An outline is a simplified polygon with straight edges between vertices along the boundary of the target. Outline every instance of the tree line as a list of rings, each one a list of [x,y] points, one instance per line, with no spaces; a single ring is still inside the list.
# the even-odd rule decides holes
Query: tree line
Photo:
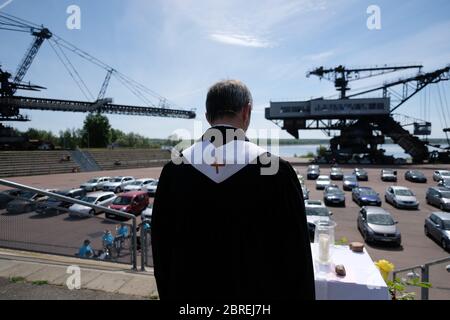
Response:
[[[39,140],[64,149],[75,149],[76,147],[85,148],[104,148],[112,146],[128,148],[159,148],[163,145],[174,145],[179,142],[178,138],[173,136],[163,139],[154,139],[148,138],[134,132],[126,133],[120,130],[112,128],[107,117],[98,113],[91,113],[87,115],[82,128],[61,130],[58,134],[54,134],[52,131],[42,130],[31,128],[24,132],[16,131],[17,134],[26,136],[30,140]]]

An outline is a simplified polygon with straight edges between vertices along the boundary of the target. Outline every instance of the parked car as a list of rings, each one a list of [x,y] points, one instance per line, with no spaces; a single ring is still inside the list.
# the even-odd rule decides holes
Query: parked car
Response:
[[[37,193],[29,191],[20,191],[17,196],[21,198],[10,201],[7,205],[6,209],[8,213],[14,214],[27,213],[36,210],[37,206],[48,199],[48,197],[44,195]],[[51,189],[47,189],[45,191],[50,192],[54,192],[57,190]]]
[[[357,227],[364,239],[368,243],[373,243],[375,242],[389,244],[393,244],[397,246],[401,246],[401,234],[397,226],[397,222],[394,221],[390,213],[381,207],[367,206],[363,206],[360,210],[357,220]]]
[[[338,167],[332,167],[331,169],[330,176],[331,180],[343,180],[344,174],[342,169]]]
[[[330,185],[331,184],[331,180],[330,180],[329,176],[322,175],[318,177],[316,181],[316,189],[319,190],[324,190],[326,186]]]
[[[329,206],[330,205],[339,205],[345,207],[345,193],[336,185],[330,185],[324,188],[324,201],[325,205]]]
[[[449,188],[441,187],[437,186],[439,187],[429,187],[426,193],[426,202],[431,205],[433,205],[439,208],[443,211],[450,211],[450,190]]]
[[[435,170],[433,174],[433,180],[437,182],[438,182],[443,179],[450,179],[450,170]]]
[[[359,186],[359,184],[356,176],[354,175],[345,175],[343,179],[343,190],[347,191],[351,191],[354,188]]]
[[[158,179],[147,185],[146,189],[149,196],[155,196],[159,180]]]
[[[445,179],[441,179],[438,184],[438,186],[443,187],[450,188],[450,178],[443,178]]]
[[[132,191],[130,192],[122,193],[117,196],[109,207],[109,208],[138,216],[143,212],[147,207],[149,203],[149,197],[146,191]],[[104,215],[110,219],[121,219],[123,218],[116,215],[108,212]]]
[[[370,187],[357,187],[352,189],[352,197],[353,201],[357,203],[360,206],[381,206],[381,200],[378,193]]]
[[[397,171],[392,169],[382,169],[381,172],[381,180],[384,181],[397,182]]]
[[[310,180],[314,180],[318,178],[320,174],[320,169],[319,165],[309,165],[307,169],[307,179]]]
[[[124,191],[126,192],[133,191],[137,191],[146,190],[146,187],[150,184],[155,181],[155,179],[149,178],[142,178],[136,180],[130,184],[124,187]]]
[[[153,203],[154,202],[152,202],[148,204],[147,208],[144,209],[141,214],[141,220],[145,220],[146,219],[150,220],[152,219]]]
[[[358,168],[356,168],[353,170],[353,174],[357,177],[358,181],[368,181],[368,173],[364,169]]]
[[[303,199],[306,200],[310,199],[309,198],[309,193],[310,193],[308,188],[307,188],[305,184],[301,184],[302,191],[303,195]]]
[[[311,241],[314,239],[315,227],[317,221],[322,220],[329,221],[332,213],[324,204],[321,200],[305,200],[305,211],[307,218],[308,229]]]
[[[114,200],[117,196],[112,192],[105,192],[99,191],[97,192],[91,193],[83,197],[81,200],[82,201],[104,207],[108,207]],[[69,216],[74,217],[91,217],[104,211],[99,209],[95,209],[90,207],[78,204],[74,204],[69,207]]]
[[[103,185],[103,191],[111,191],[115,193],[119,193],[123,191],[126,186],[134,182],[135,180],[133,177],[129,176],[117,176],[112,179],[112,180],[108,182]]]
[[[419,203],[416,198],[414,194],[410,189],[406,187],[396,186],[391,186],[386,189],[385,196],[385,201],[391,204],[396,208],[400,208],[419,209]]]
[[[21,190],[16,189],[13,189],[9,190],[5,190],[1,192],[0,193],[0,209],[4,209],[6,208],[8,203],[15,199],[15,197],[19,195],[20,191]]]
[[[68,209],[72,204],[72,203],[59,200],[55,198],[50,197],[44,202],[36,208],[36,212],[42,214],[59,214],[67,211],[63,209]],[[65,190],[60,191],[56,191],[55,194],[56,194],[79,200],[86,196],[86,190],[81,188],[77,189]]]
[[[404,179],[412,182],[425,183],[427,182],[427,179],[423,173],[417,170],[407,170],[404,176],[406,178]]]
[[[430,237],[438,241],[444,250],[449,251],[450,249],[450,213],[446,212],[433,212],[429,217],[425,219],[424,229],[425,235]]]
[[[98,190],[103,190],[103,187],[106,183],[111,181],[111,178],[109,177],[97,177],[92,179],[91,179],[84,183],[80,185],[80,188],[84,189],[88,192],[94,192]]]
[[[305,182],[304,176],[303,178],[303,175],[297,173],[297,177],[299,181],[303,186]]]

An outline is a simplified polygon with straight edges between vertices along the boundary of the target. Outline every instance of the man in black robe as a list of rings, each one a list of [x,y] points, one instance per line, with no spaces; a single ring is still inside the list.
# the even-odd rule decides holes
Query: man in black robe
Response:
[[[303,198],[300,184],[295,172],[289,163],[270,154],[247,139],[244,134],[249,125],[252,106],[251,93],[241,81],[228,80],[217,83],[209,89],[206,104],[206,117],[212,127],[205,132],[202,139],[173,159],[162,170],[154,202],[151,234],[155,276],[160,299],[165,300],[201,301],[210,300],[275,300],[298,299],[311,300],[315,298],[313,267]]]

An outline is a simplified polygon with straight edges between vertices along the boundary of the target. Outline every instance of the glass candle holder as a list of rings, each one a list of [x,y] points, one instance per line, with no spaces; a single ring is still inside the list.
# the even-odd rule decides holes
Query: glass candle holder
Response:
[[[314,242],[316,243],[318,252],[317,258],[320,264],[328,264],[331,262],[332,250],[334,246],[335,240],[335,236],[334,236],[336,224],[333,220],[318,220],[315,225],[315,233]]]

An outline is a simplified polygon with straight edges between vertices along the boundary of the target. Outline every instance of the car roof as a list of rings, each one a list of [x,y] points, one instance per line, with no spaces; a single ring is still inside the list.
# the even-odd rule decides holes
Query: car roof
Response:
[[[325,207],[325,206],[322,200],[304,200],[305,202],[305,206],[314,206]]]
[[[371,187],[367,186],[360,186],[354,189],[370,190],[375,190]]]
[[[443,220],[449,220],[450,222],[450,212],[433,212],[432,214]]]
[[[136,181],[146,181],[150,180],[154,181],[156,179],[152,178],[138,178],[140,179],[136,179]]]
[[[115,195],[114,194],[113,192],[107,192],[100,191],[96,192],[90,193],[86,196],[88,196],[98,197],[111,194]]]
[[[385,214],[390,215],[390,213],[384,209],[380,207],[374,206],[365,206],[363,207],[366,211],[366,212],[368,215],[373,214]]]
[[[323,178],[329,179],[329,176],[327,175],[321,175],[317,178],[320,179],[320,178],[325,179]]]
[[[410,190],[408,187],[400,186],[389,186],[394,190]]]
[[[134,197],[138,195],[147,194],[147,192],[145,191],[130,191],[128,192],[121,193],[117,196],[128,197]]]
[[[445,187],[441,186],[437,186],[433,187],[430,187],[430,189],[435,189],[437,191],[441,192],[450,191],[450,188]]]

